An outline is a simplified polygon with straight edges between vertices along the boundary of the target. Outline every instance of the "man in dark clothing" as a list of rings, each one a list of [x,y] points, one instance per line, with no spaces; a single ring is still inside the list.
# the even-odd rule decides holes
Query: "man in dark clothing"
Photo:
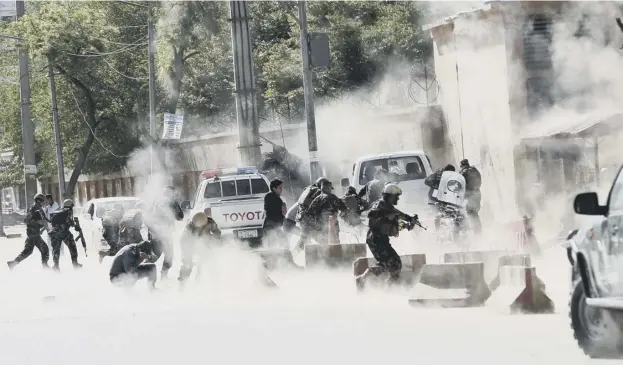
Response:
[[[123,206],[120,204],[115,204],[113,208],[105,212],[102,218],[103,238],[110,247],[108,251],[99,251],[99,261],[102,262],[103,258],[107,256],[114,256],[119,248],[119,238],[120,224],[124,215]]]
[[[46,223],[43,208],[45,197],[43,194],[36,194],[34,197],[34,205],[29,209],[25,219],[27,236],[24,248],[20,254],[13,260],[6,262],[10,269],[11,269],[31,255],[35,247],[40,251],[42,264],[44,268],[48,268],[49,252],[48,246],[41,237],[41,233],[44,228]]]
[[[50,236],[52,243],[52,256],[54,265],[53,267],[55,271],[59,271],[60,249],[63,242],[69,250],[72,263],[75,268],[80,268],[83,266],[78,263],[78,253],[74,237],[70,230],[75,224],[73,217],[73,209],[74,205],[72,200],[66,199],[63,203],[62,208],[51,214],[51,219],[50,219],[52,226],[50,232]]]
[[[314,218],[308,212],[309,207],[314,199],[321,193],[320,186],[321,188],[323,182],[328,181],[325,177],[321,177],[313,184],[304,190],[297,202],[299,206],[297,218],[301,227],[301,234],[297,246],[299,249],[303,249],[305,244],[309,241],[311,235],[315,235],[316,231],[315,230]]]
[[[382,168],[376,171],[374,180],[370,181],[362,188],[358,194],[358,197],[364,199],[365,203],[365,209],[369,209],[373,203],[381,199],[383,188],[388,181],[389,172]]]
[[[479,212],[481,204],[481,193],[480,189],[482,182],[481,174],[475,167],[470,165],[468,159],[463,159],[460,163],[460,173],[465,179],[466,187],[465,192],[466,208],[466,212],[475,233],[480,233],[482,229],[481,221],[479,216]]]
[[[210,217],[203,212],[198,212],[193,215],[183,231],[180,241],[180,245],[182,257],[182,264],[179,276],[178,281],[183,282],[187,280],[191,274],[194,266],[193,257],[201,249],[200,245],[207,245],[219,241],[221,237],[221,232],[216,222]],[[200,270],[200,266],[196,268]]]
[[[319,235],[317,239],[318,241],[328,243],[329,226],[330,216],[334,217],[335,230],[337,243],[339,243],[339,226],[337,218],[338,211],[345,215],[348,209],[343,201],[338,198],[332,191],[334,190],[332,183],[327,180],[322,182],[321,187],[321,194],[316,197],[312,202],[308,210],[308,213],[315,223],[315,229]]]
[[[368,213],[369,223],[368,221],[369,229],[367,235],[366,243],[372,254],[377,262],[375,266],[369,268],[361,275],[356,278],[358,289],[363,290],[366,280],[370,275],[379,276],[385,272],[389,273],[388,284],[393,284],[399,280],[402,264],[400,257],[390,244],[389,237],[397,237],[401,228],[401,221],[407,223],[406,228],[412,229],[414,224],[418,219],[417,215],[411,217],[395,208],[402,192],[398,185],[394,184],[389,184],[384,187],[382,200],[377,201],[372,207]]]
[[[154,247],[153,250],[157,257],[164,255],[164,260],[162,268],[161,275],[164,279],[168,276],[168,272],[173,263],[174,246],[172,234],[175,232],[175,221],[183,221],[184,213],[180,206],[174,198],[174,188],[171,186],[166,186],[163,192],[164,198],[158,202],[153,206],[148,226]]]
[[[133,286],[139,279],[147,278],[150,288],[154,290],[157,279],[157,268],[155,263],[146,261],[151,258],[155,258],[153,254],[153,245],[148,241],[144,241],[140,243],[131,244],[124,247],[115,255],[109,273],[110,280],[114,285],[123,286]]]
[[[284,238],[283,232],[280,228],[282,227],[286,210],[286,206],[281,197],[283,189],[283,183],[280,179],[275,179],[270,182],[270,192],[265,195],[264,202],[265,217],[264,226],[264,231],[267,236],[273,234],[280,238]]]
[[[442,174],[446,171],[456,171],[454,165],[449,164],[442,168],[437,170],[426,178],[424,184],[430,188],[428,194],[429,202],[433,204],[436,200],[433,196],[434,190],[438,189]]]

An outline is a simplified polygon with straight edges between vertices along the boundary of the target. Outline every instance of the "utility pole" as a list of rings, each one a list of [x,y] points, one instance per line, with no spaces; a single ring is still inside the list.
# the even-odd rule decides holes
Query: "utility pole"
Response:
[[[51,99],[52,113],[54,129],[56,149],[58,174],[59,192],[58,202],[63,202],[65,191],[65,183],[64,166],[62,150],[62,144],[60,130],[56,92],[54,70],[50,59],[48,59],[49,64],[48,68]]]
[[[298,10],[299,16],[301,52],[303,64],[303,80],[304,92],[305,110],[307,126],[310,169],[310,178],[312,183],[319,177],[320,171],[317,142],[315,119],[313,87],[313,74],[311,66],[307,19],[305,7],[306,2],[298,0]]]
[[[156,97],[155,92],[156,88],[155,73],[155,31],[151,11],[151,7],[147,7],[148,17],[148,66],[149,78],[148,82],[149,90],[149,132],[151,137],[150,152],[150,175],[153,175],[154,159],[154,145],[156,142]]]
[[[37,170],[36,165],[34,147],[35,140],[34,133],[34,127],[31,119],[30,106],[29,64],[29,60],[27,51],[23,45],[19,50],[19,63],[20,85],[21,111],[23,153],[24,167],[25,195],[26,208],[33,204],[33,198],[37,191],[37,185],[36,174]],[[16,1],[16,15],[17,19],[21,18],[25,13],[25,1]]]
[[[257,166],[261,161],[261,155],[259,133],[259,119],[257,105],[256,84],[255,84],[251,43],[248,21],[247,1],[230,1],[230,13],[234,74],[236,88],[235,93],[239,142],[238,146],[241,165],[250,166]]]

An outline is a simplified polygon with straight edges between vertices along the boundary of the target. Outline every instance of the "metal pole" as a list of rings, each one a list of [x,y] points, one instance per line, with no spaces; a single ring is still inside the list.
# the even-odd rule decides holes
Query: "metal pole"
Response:
[[[27,207],[33,204],[33,196],[37,193],[36,164],[34,146],[35,141],[34,132],[34,127],[31,119],[30,106],[29,64],[29,60],[27,50],[23,47],[19,47],[19,54],[20,93],[21,103],[21,115],[22,129],[23,133],[22,137],[24,160],[25,199]],[[24,1],[16,1],[16,15],[19,20],[25,13],[25,8]]]
[[[230,12],[233,58],[235,85],[235,93],[239,142],[238,148],[241,164],[248,166],[257,166],[261,160],[261,145],[259,137],[259,116],[257,106],[257,93],[254,76],[251,42],[248,20],[248,10],[246,1],[230,1]]]
[[[65,183],[64,166],[62,150],[62,145],[58,112],[55,83],[54,70],[50,59],[49,62],[49,78],[51,98],[52,112],[56,147],[57,161],[59,192],[58,202],[63,202],[65,191]]]
[[[0,187],[0,237],[6,237],[6,233],[4,231],[3,210],[3,191],[4,191],[3,187]]]
[[[305,6],[306,1],[298,1],[298,6],[300,26],[300,36],[301,50],[303,65],[303,81],[304,91],[305,111],[307,124],[309,157],[310,165],[310,179],[312,184],[320,174],[316,132],[313,87],[313,75],[310,63],[310,53],[308,39],[308,29]]]
[[[153,174],[154,154],[154,144],[156,140],[156,99],[155,92],[156,88],[155,79],[155,32],[151,12],[151,8],[148,8],[148,65],[149,79],[148,83],[149,87],[149,132],[153,142],[150,145],[150,174]]]

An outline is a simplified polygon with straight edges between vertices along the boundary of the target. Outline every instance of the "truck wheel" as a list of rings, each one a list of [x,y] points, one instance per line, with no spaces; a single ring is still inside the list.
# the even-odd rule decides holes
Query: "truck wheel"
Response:
[[[585,291],[581,280],[576,280],[573,286],[569,303],[571,326],[575,340],[584,353],[591,358],[608,359],[619,359],[623,354],[620,346],[623,341],[622,333],[616,323],[613,319],[609,311],[587,305]]]

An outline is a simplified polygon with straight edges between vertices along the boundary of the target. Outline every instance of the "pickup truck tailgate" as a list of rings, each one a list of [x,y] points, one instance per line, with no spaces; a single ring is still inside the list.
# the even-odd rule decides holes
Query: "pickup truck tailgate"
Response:
[[[265,215],[264,208],[264,198],[249,198],[251,199],[227,200],[211,203],[212,216],[221,229],[235,229],[249,227],[262,227],[264,222]]]

